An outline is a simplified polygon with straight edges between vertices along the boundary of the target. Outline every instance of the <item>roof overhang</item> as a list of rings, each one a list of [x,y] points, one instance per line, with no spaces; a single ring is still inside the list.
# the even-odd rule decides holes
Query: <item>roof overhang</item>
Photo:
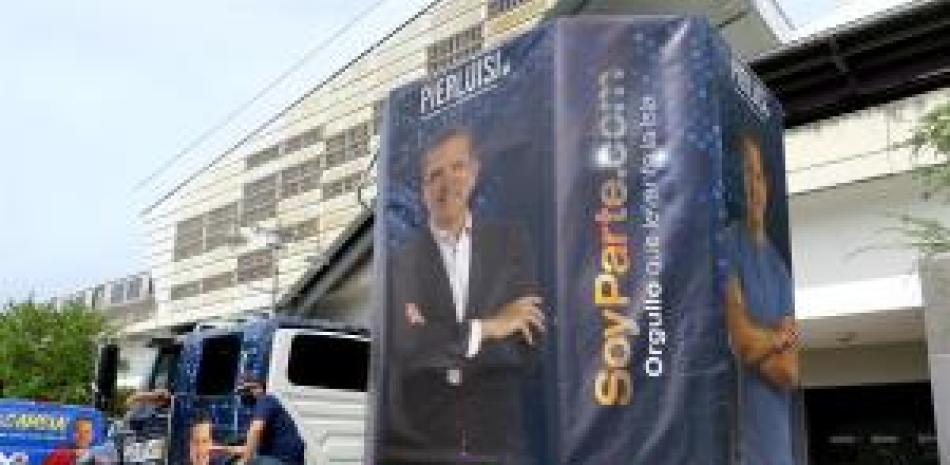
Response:
[[[783,104],[786,114],[786,127],[792,127],[855,111],[950,85],[950,7],[945,0],[915,2],[799,41],[752,59],[751,66]]]
[[[358,265],[370,257],[372,251],[374,215],[371,210],[363,210],[321,257],[320,261],[309,269],[285,294],[277,305],[278,313],[286,315],[311,316],[311,311],[319,301],[343,282]]]

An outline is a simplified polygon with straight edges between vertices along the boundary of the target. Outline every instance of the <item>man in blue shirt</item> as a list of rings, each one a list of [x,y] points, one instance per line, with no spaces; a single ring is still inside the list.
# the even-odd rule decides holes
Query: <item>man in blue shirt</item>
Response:
[[[304,465],[304,444],[295,424],[289,414],[275,397],[266,393],[262,382],[253,375],[244,375],[239,391],[246,400],[254,402],[253,418],[247,433],[245,444],[236,448],[234,452],[240,454],[239,464],[248,465]]]

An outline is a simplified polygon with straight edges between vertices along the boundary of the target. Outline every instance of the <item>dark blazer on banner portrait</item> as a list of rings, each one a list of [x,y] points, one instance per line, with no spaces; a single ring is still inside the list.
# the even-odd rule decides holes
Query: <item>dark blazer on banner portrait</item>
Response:
[[[389,337],[388,361],[390,365],[388,413],[381,446],[380,462],[388,464],[485,463],[512,465],[524,463],[524,436],[521,409],[522,381],[527,372],[536,369],[538,349],[530,347],[520,339],[483,342],[479,353],[470,359],[466,357],[472,319],[493,317],[508,302],[527,295],[540,295],[530,245],[522,229],[509,224],[483,222],[476,218],[472,226],[471,264],[464,322],[458,323],[449,280],[438,246],[428,227],[423,227],[393,256],[390,267],[388,315]],[[455,370],[458,379],[450,380],[449,370]]]

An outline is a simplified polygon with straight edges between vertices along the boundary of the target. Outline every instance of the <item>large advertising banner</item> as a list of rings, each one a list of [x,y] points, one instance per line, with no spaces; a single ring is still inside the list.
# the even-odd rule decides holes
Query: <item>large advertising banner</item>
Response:
[[[373,433],[367,450],[372,464],[801,464],[797,400],[797,328],[794,322],[783,161],[781,108],[703,19],[667,17],[577,17],[550,22],[504,44],[390,93],[384,124],[375,251],[379,286],[374,353]]]

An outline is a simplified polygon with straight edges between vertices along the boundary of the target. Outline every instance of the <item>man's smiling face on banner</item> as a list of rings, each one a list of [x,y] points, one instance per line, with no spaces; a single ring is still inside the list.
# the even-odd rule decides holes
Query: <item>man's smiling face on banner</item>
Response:
[[[468,203],[476,182],[478,171],[478,164],[473,154],[471,136],[464,132],[458,131],[442,139],[423,156],[422,180],[424,201],[433,222],[441,228],[449,228],[463,223],[468,207]]]

